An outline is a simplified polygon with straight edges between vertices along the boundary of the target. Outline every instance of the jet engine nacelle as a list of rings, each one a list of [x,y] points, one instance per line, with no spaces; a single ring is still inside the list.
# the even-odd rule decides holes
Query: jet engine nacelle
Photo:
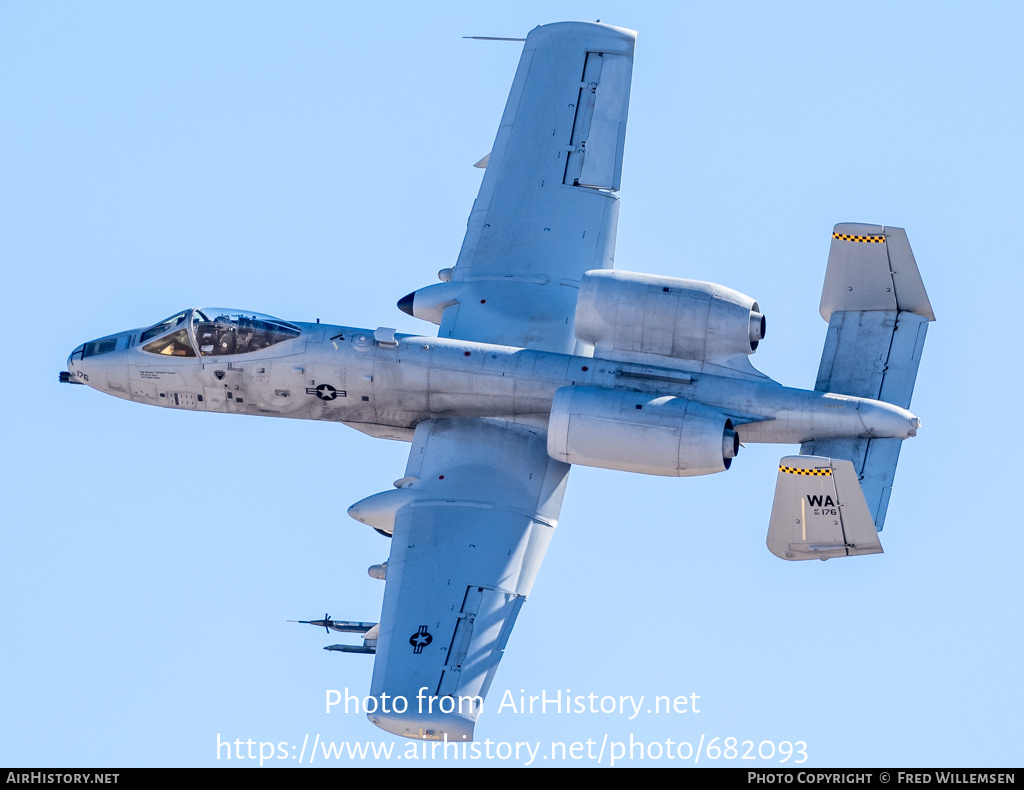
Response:
[[[765,320],[756,301],[736,291],[714,283],[611,270],[594,270],[586,273],[581,282],[575,318],[575,332],[577,339],[596,347],[595,355],[600,356],[602,351],[637,353],[701,361],[752,354],[765,334]]]
[[[556,391],[551,411],[547,443],[548,454],[554,459],[573,464],[665,476],[693,476],[725,471],[739,450],[738,437],[729,418],[708,406],[682,398],[588,387],[564,387]]]

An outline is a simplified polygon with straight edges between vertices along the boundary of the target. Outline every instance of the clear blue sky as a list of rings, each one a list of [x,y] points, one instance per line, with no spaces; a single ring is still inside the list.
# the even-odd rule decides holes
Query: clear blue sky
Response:
[[[337,639],[285,620],[323,616],[376,620],[383,588],[364,569],[387,558],[387,541],[346,516],[345,508],[403,475],[407,448],[333,425],[151,409],[56,383],[69,352],[82,341],[157,321],[187,306],[220,303],[288,318],[432,333],[393,304],[455,261],[481,173],[470,166],[489,150],[519,55],[519,44],[464,41],[462,35],[523,36],[538,23],[591,18],[638,30],[617,251],[618,268],[720,282],[757,298],[768,317],[768,334],[753,364],[786,385],[812,387],[826,327],[817,310],[832,224],[846,220],[906,227],[936,313],[912,405],[924,425],[904,446],[883,540],[885,555],[824,563],[785,564],[764,548],[778,459],[796,448],[748,446],[727,474],[681,481],[575,468],[552,547],[507,649],[477,735],[495,742],[609,741],[805,740],[810,766],[1021,766],[1021,515],[1015,499],[1021,436],[1017,350],[1021,330],[1022,22],[1020,4],[534,2],[444,4],[7,2],[0,5],[0,213],[7,333],[2,370],[0,764],[39,766],[250,765],[217,757],[216,738],[301,744],[303,737],[398,744],[359,715],[323,712],[326,689],[367,693],[371,660],[321,651]],[[504,694],[699,695],[700,714],[513,714],[496,708]]]

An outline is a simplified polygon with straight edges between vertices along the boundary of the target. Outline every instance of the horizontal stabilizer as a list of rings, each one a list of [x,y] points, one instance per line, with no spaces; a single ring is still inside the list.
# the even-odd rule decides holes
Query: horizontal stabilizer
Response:
[[[792,456],[781,459],[767,542],[768,549],[779,558],[790,560],[822,559],[867,554],[883,553],[880,542],[851,461],[812,456]]]
[[[814,390],[874,399],[909,409],[925,341],[928,323],[935,318],[904,229],[845,222],[834,227],[820,309],[829,326]],[[852,462],[877,531],[883,528],[902,440],[861,438],[811,441],[801,445],[801,455],[847,459]]]
[[[909,408],[923,349],[927,327],[927,318],[908,312],[835,312],[831,318],[815,390],[870,398]],[[893,483],[902,440],[889,438],[875,439],[862,438],[821,440],[801,444],[801,454],[845,459],[852,461],[877,530],[882,530]]]
[[[908,312],[853,312],[842,311],[832,313],[814,390],[884,401],[905,408],[909,408],[927,332],[927,318]]]
[[[801,445],[801,452],[808,454],[802,457],[824,456],[850,460],[860,481],[861,490],[875,524],[875,529],[880,532],[883,528],[902,443],[902,439],[841,439],[810,442]]]

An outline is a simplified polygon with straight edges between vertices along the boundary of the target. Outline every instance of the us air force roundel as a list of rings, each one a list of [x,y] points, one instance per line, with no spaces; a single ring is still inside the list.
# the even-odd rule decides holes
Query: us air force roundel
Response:
[[[414,648],[414,654],[420,654],[425,646],[429,645],[432,642],[433,636],[427,632],[427,626],[424,625],[419,627],[419,630],[410,637],[409,642]]]
[[[322,400],[330,401],[338,397],[347,397],[347,392],[343,390],[338,390],[332,386],[327,384],[322,384],[314,388],[307,388],[306,393],[310,395],[315,395]]]

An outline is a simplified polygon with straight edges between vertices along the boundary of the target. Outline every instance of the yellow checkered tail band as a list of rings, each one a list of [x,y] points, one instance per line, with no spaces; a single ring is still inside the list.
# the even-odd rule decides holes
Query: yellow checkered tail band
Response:
[[[832,469],[807,469],[781,466],[781,464],[778,471],[793,474],[815,476],[832,476]]]
[[[832,233],[832,239],[865,243],[885,243],[885,236],[861,236],[844,234]]]

